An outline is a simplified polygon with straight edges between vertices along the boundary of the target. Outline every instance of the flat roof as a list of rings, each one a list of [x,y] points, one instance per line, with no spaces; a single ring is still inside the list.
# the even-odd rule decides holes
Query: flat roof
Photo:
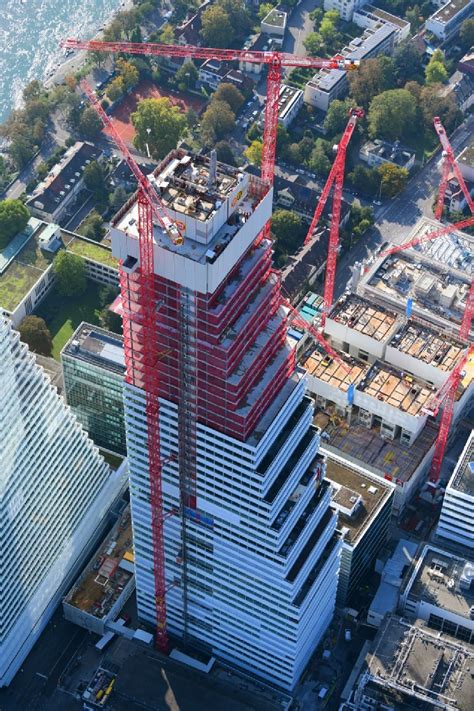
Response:
[[[125,364],[123,342],[123,337],[85,322],[82,322],[66,345],[64,347],[62,353],[67,356],[88,362],[93,365],[103,368],[123,376],[125,369]]]
[[[468,146],[467,146],[462,150],[457,159],[458,166],[464,165],[470,167],[474,167],[474,141]]]
[[[377,479],[370,477],[328,456],[327,461],[327,468],[326,479],[340,488],[334,494],[332,499],[333,507],[339,510],[338,529],[347,529],[345,537],[346,541],[354,545],[360,540],[372,521],[376,518],[381,507],[389,499],[393,492],[393,487]],[[341,511],[341,507],[350,510],[356,502],[352,501],[354,497],[360,497],[351,516],[346,515]]]
[[[470,5],[471,0],[450,0],[448,2],[433,13],[428,19],[446,23],[454,17],[458,13],[464,9],[469,3]]]
[[[379,427],[369,428],[355,422],[349,423],[342,418],[337,416],[335,406],[331,405],[324,410],[320,409],[316,411],[313,421],[329,438],[325,441],[321,441],[321,449],[330,457],[332,452],[340,455],[357,465],[366,468],[370,472],[402,484],[410,479],[436,440],[438,430],[436,425],[428,421],[414,442],[409,446],[401,444],[399,440],[390,440],[380,437]]]
[[[472,431],[451,478],[448,487],[462,493],[474,496],[474,431]]]
[[[357,389],[372,397],[413,416],[419,416],[429,400],[437,390],[424,381],[411,375],[403,373],[399,370],[379,360],[372,364],[363,380],[357,385]]]
[[[351,293],[352,294],[342,296],[333,307],[328,317],[330,319],[347,326],[352,329],[380,341],[385,340],[391,331],[399,316],[395,311],[391,311],[375,304],[368,300]]]
[[[113,256],[110,247],[102,243],[96,243],[91,241],[76,234],[72,234],[64,230],[61,230],[61,238],[67,250],[84,258],[91,260],[108,267],[118,270],[119,264],[119,260]]]
[[[265,17],[262,21],[265,24],[272,25],[279,28],[284,27],[286,23],[287,13],[282,11],[275,8],[272,9]]]
[[[346,371],[337,360],[332,359],[320,346],[316,345],[310,352],[309,355],[305,355],[301,365],[309,374],[330,385],[339,389],[344,392],[347,392],[350,386],[359,383],[365,377],[371,366],[342,353],[338,353],[342,361],[350,370]]]
[[[433,365],[443,371],[450,372],[460,359],[465,349],[465,345],[454,340],[447,335],[417,321],[410,319],[399,328],[393,335],[389,343],[391,347],[429,365]]]
[[[436,547],[426,546],[417,567],[414,577],[408,584],[405,592],[409,595],[411,600],[422,600],[434,606],[469,619],[471,608],[474,604],[474,590],[470,590],[470,585],[474,577],[474,562],[455,556],[444,550]],[[463,580],[467,582],[463,587]]]
[[[78,581],[65,598],[64,602],[100,619],[107,615],[126,586],[133,577],[134,567],[134,562],[131,515],[128,505],[114,526],[81,575]]]
[[[280,88],[278,107],[279,114],[279,118],[284,119],[284,118],[290,109],[297,101],[299,97],[303,95],[302,90],[288,85],[283,83]]]
[[[409,22],[401,18],[391,14],[374,6],[370,5],[365,5],[356,11],[358,12],[367,13],[371,14],[385,22],[393,24],[403,29],[409,25]]]
[[[472,670],[474,659],[474,646],[432,630],[419,621],[413,625],[396,616],[389,616],[384,621],[365,660],[371,676],[364,679],[369,688],[363,691],[369,696],[371,691],[382,691],[386,705],[402,709],[424,708],[428,709],[455,708],[461,711],[471,711],[474,694],[474,677]]]
[[[433,240],[416,245],[413,249],[429,258],[435,264],[441,265],[474,277],[474,237],[460,230],[454,230]],[[410,233],[407,241],[417,238],[434,231],[444,226],[434,219],[424,216],[416,224]]]

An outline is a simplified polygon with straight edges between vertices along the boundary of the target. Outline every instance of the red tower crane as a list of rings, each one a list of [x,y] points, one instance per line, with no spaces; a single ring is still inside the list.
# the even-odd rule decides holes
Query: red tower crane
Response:
[[[220,61],[239,61],[247,63],[268,65],[267,90],[261,173],[262,179],[272,185],[274,173],[278,120],[278,106],[282,69],[288,67],[341,69],[348,70],[356,69],[359,64],[358,60],[347,59],[337,55],[330,59],[324,59],[312,57],[300,57],[287,53],[271,51],[270,52],[227,49],[205,48],[188,45],[183,46],[146,43],[87,41],[68,39],[62,42],[62,46],[69,49],[105,52],[122,52],[130,54],[160,56],[171,58],[176,57],[201,60],[214,59]]]
[[[126,381],[132,384],[140,383],[145,393],[147,434],[147,448],[149,460],[150,488],[150,498],[154,567],[155,598],[157,621],[156,644],[163,651],[167,650],[168,642],[166,626],[166,587],[164,549],[164,519],[162,492],[162,466],[174,456],[160,461],[159,386],[155,371],[157,362],[162,355],[157,346],[157,319],[154,296],[153,216],[175,244],[182,244],[182,235],[166,210],[151,182],[143,175],[128,149],[87,83],[82,80],[81,87],[120,150],[139,185],[138,202],[138,225],[140,268],[138,274],[138,312],[123,303],[124,348],[126,363]],[[125,272],[121,270],[121,283],[128,278]]]
[[[471,282],[470,289],[468,294],[462,322],[459,334],[460,338],[464,341],[468,341],[469,335],[471,328],[474,315],[474,278]]]
[[[437,203],[435,211],[435,216],[438,221],[442,216],[447,185],[450,170],[453,171],[469,207],[471,214],[474,214],[474,202],[470,194],[463,177],[455,159],[454,153],[445,130],[439,117],[435,117],[433,123],[443,149],[442,179],[440,184]]]
[[[349,119],[341,139],[337,147],[337,154],[315,210],[304,244],[307,245],[313,237],[314,233],[327,201],[331,189],[334,185],[332,213],[331,218],[323,300],[322,325],[333,302],[337,258],[339,242],[339,230],[341,207],[343,185],[347,147],[357,124],[358,119],[364,117],[364,110],[357,108],[351,110]]]
[[[435,416],[437,415],[442,404],[443,408],[433,459],[429,476],[429,482],[435,486],[438,482],[452,420],[456,394],[460,383],[463,377],[463,371],[464,367],[474,353],[474,345],[467,349],[459,362],[453,370],[448,378],[429,404],[426,413]]]

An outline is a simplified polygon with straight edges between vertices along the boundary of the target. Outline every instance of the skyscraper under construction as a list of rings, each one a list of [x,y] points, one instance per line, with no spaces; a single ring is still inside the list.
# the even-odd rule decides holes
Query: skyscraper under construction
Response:
[[[164,158],[151,179],[166,210],[185,239],[182,245],[174,244],[160,227],[153,225],[153,275],[144,284],[138,231],[144,220],[139,198],[133,196],[116,216],[112,230],[113,253],[122,260],[121,283],[126,363],[125,407],[136,563],[137,602],[141,619],[161,624],[165,613],[168,632],[289,690],[294,686],[331,619],[335,602],[340,549],[335,516],[329,507],[330,490],[324,478],[326,461],[318,454],[319,436],[312,424],[313,408],[305,393],[304,373],[296,366],[295,353],[287,342],[287,314],[282,302],[278,277],[272,270],[272,247],[264,232],[272,210],[272,191],[260,180],[211,158],[197,157],[178,149]],[[159,407],[153,408],[150,390],[159,398]]]

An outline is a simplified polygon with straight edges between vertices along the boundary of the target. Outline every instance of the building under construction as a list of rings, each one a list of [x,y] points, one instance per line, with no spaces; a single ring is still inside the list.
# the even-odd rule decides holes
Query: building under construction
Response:
[[[126,364],[125,407],[135,554],[138,611],[141,619],[166,627],[170,633],[289,690],[294,686],[331,619],[335,603],[341,543],[336,530],[336,516],[329,507],[331,492],[325,476],[325,460],[319,453],[319,431],[312,425],[313,405],[305,395],[305,376],[295,363],[295,351],[287,341],[287,309],[283,308],[278,277],[272,270],[272,247],[264,232],[272,210],[272,189],[258,179],[210,159],[177,150],[165,157],[151,179],[164,206],[185,239],[181,246],[174,244],[160,227],[153,225],[154,272],[147,292],[140,288],[140,205],[135,195],[116,216],[112,230],[112,252],[122,260],[122,297]],[[144,299],[157,318],[155,358],[144,355]],[[150,369],[157,378],[160,410],[151,415],[145,388]],[[157,495],[155,475],[158,470],[163,493],[163,514],[156,520]],[[155,530],[164,527],[164,559],[160,559]],[[159,429],[151,442],[150,417],[159,418]],[[159,468],[150,460],[159,451]]]

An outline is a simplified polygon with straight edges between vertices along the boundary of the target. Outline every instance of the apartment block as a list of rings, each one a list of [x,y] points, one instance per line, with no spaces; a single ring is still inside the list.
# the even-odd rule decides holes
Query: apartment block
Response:
[[[61,352],[61,362],[64,376],[65,398],[78,420],[98,447],[120,455],[126,455],[126,445],[123,398],[123,388],[125,369],[122,337],[93,325],[82,322]]]
[[[324,10],[336,10],[340,15],[342,19],[349,22],[352,21],[354,12],[355,12],[366,4],[368,0],[324,0],[324,5],[323,3]]]
[[[167,155],[152,177],[165,207],[184,234],[184,245],[174,245],[160,228],[154,226],[154,297],[160,305],[157,340],[160,357],[156,365],[160,390],[159,415],[164,511],[169,513],[164,523],[167,627],[170,632],[230,663],[287,690],[293,688],[332,618],[335,603],[341,543],[330,506],[331,488],[325,479],[326,461],[319,453],[320,433],[312,424],[313,406],[305,394],[305,375],[296,365],[295,352],[287,340],[287,313],[281,306],[280,283],[272,270],[272,245],[263,232],[272,210],[272,191],[256,177],[210,159],[180,150]],[[141,363],[129,355],[140,346],[140,308],[135,296],[139,261],[136,202],[132,200],[116,216],[112,229],[113,253],[124,262],[122,285],[126,363],[125,408],[139,618],[156,624],[156,609],[145,398]],[[191,451],[187,466],[191,476],[180,480],[179,461]],[[180,435],[185,429],[190,439],[189,449],[183,450]]]
[[[437,538],[474,550],[474,432],[471,433],[446,488],[439,521],[436,531]]]
[[[98,536],[103,530],[110,507],[126,486],[126,469],[111,470],[46,376],[7,319],[0,316],[0,381],[2,395],[0,425],[0,457],[1,461],[0,494],[2,516],[0,530],[0,687],[10,683],[40,635],[78,569],[86,560]]]
[[[438,8],[426,21],[425,26],[426,30],[434,35],[440,40],[444,41],[450,38],[459,31],[462,22],[470,17],[474,14],[474,4],[473,0],[449,0],[446,2],[443,0],[437,0],[436,4]]]

